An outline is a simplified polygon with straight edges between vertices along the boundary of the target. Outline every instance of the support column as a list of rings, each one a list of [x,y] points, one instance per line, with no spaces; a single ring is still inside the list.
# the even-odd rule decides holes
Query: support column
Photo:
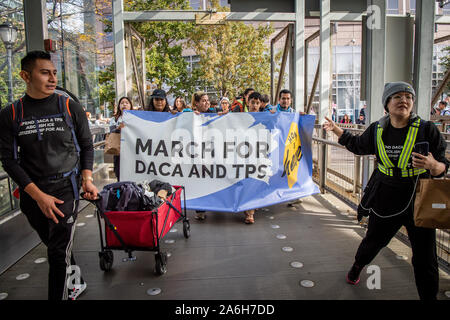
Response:
[[[319,124],[323,124],[324,121],[324,117],[328,115],[330,103],[331,73],[331,27],[330,22],[331,18],[330,9],[330,0],[321,0],[320,9],[320,64],[319,68],[320,72],[319,97],[319,108],[317,117]],[[322,193],[324,192],[326,183],[327,169],[327,144],[321,144],[319,151],[319,170],[320,174],[319,181],[319,186]],[[320,129],[320,137],[326,140],[326,132],[324,129]]]
[[[367,41],[366,80],[366,91],[367,113],[368,118],[366,122],[370,123],[377,120],[382,117],[384,113],[384,109],[382,105],[382,97],[385,81],[385,41],[386,19],[386,0],[368,0],[368,15],[366,27]]]
[[[44,43],[44,39],[48,39],[47,11],[46,13],[46,0],[23,0],[24,16],[25,29],[26,51],[28,52],[36,50],[45,51]]]
[[[320,73],[319,96],[319,110],[317,117],[320,125],[324,123],[324,117],[328,114],[330,103],[331,77],[331,50],[330,43],[331,45],[330,4],[330,0],[321,0],[320,11]]]
[[[384,109],[380,99],[383,95],[385,76],[385,63],[386,41],[386,0],[368,0],[367,16],[367,22],[363,27],[367,29],[363,31],[367,35],[366,66],[366,94],[367,110],[366,114],[367,118],[366,122],[369,123],[376,121],[382,117],[384,113]],[[373,162],[369,161],[368,157],[363,157],[362,184],[362,188],[364,189],[373,170]]]
[[[414,72],[413,79],[416,96],[415,106],[417,114],[423,119],[430,120],[430,106],[432,95],[432,63],[433,53],[435,9],[428,1],[422,0],[417,0],[416,5],[415,37],[414,56]]]
[[[294,100],[294,107],[296,111],[304,111],[304,90],[305,86],[303,82],[305,70],[304,69],[305,49],[304,42],[304,28],[305,6],[305,2],[302,0],[295,0],[295,23],[293,37],[293,49],[290,56],[292,65],[290,69],[294,72],[289,74],[292,82],[292,87]]]
[[[115,75],[116,97],[116,104],[120,98],[127,95],[126,66],[125,43],[125,33],[123,17],[123,0],[113,0],[112,4],[113,12],[113,25],[114,43]]]

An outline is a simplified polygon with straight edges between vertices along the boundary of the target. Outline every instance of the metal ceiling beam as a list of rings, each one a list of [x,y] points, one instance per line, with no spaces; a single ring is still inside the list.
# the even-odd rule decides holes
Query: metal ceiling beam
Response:
[[[128,11],[123,12],[123,20],[127,22],[161,21],[195,21],[198,14],[215,13],[212,11],[186,11],[182,10],[172,11],[161,10],[157,11],[128,12]],[[296,18],[295,13],[284,13],[262,12],[218,12],[216,13],[225,15],[225,20],[230,21],[261,21],[284,22],[295,22]]]
[[[211,14],[215,13],[225,15],[225,21],[259,21],[282,22],[296,22],[296,13],[263,12],[221,12],[208,11],[171,10],[156,10],[154,11],[144,11],[140,12],[126,11],[123,12],[123,21],[128,22],[163,21],[195,21],[198,14]],[[337,21],[342,22],[361,21],[363,13],[335,12],[330,12],[329,17],[332,22]],[[317,12],[317,19],[320,18],[320,12]],[[316,16],[315,12],[312,17]]]

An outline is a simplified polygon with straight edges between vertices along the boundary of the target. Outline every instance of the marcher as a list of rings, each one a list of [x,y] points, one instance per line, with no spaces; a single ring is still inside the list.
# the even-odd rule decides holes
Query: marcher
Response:
[[[210,106],[208,107],[213,108],[216,110],[216,112],[221,111],[221,106],[219,109],[218,101],[215,99],[211,99],[210,102]]]
[[[0,138],[0,155],[3,168],[18,185],[20,194],[20,208],[47,248],[49,266],[48,289],[49,300],[74,299],[86,289],[87,285],[83,282],[75,284],[69,295],[67,269],[72,265],[76,265],[72,252],[72,247],[78,209],[80,180],[82,190],[86,192],[86,199],[96,199],[98,191],[93,183],[92,172],[94,155],[92,139],[86,115],[81,105],[65,96],[54,94],[57,83],[57,71],[51,60],[50,54],[42,51],[31,51],[22,59],[20,76],[26,82],[26,93],[21,99],[3,109],[0,113],[0,124],[2,131]]]
[[[248,112],[248,97],[251,93],[255,91],[253,88],[247,88],[244,92],[242,96],[242,98],[237,98],[233,103],[231,107],[231,111],[234,112]]]
[[[259,92],[253,91],[248,97],[248,112],[260,112],[261,110],[262,103],[261,99],[261,95]],[[244,223],[248,224],[254,224],[255,221],[254,216],[256,209],[251,209],[253,210],[248,210],[244,211],[245,217]]]
[[[206,92],[197,92],[193,94],[192,99],[192,104],[194,111],[196,114],[205,113],[215,113],[217,112],[216,108],[212,107],[209,101],[209,98]]]
[[[363,115],[365,121],[366,117],[366,111],[365,113],[367,106],[365,103],[361,109],[360,108],[359,115]]]
[[[418,178],[426,178],[430,176],[442,176],[448,169],[449,163],[445,157],[446,142],[432,121],[425,121],[412,112],[415,96],[415,92],[410,84],[403,82],[392,82],[385,85],[382,98],[382,102],[387,114],[378,121],[371,124],[360,136],[352,135],[349,131],[339,128],[334,122],[327,118],[324,127],[327,131],[333,131],[339,138],[338,142],[352,152],[359,155],[376,154],[378,166],[374,171],[364,191],[364,195],[358,210],[358,221],[364,215],[369,214],[368,230],[357,251],[354,263],[347,275],[346,279],[349,284],[357,284],[360,280],[359,276],[363,268],[371,262],[382,248],[386,246],[403,224],[406,228],[413,252],[412,262],[418,292],[421,299],[426,300],[436,299],[439,279],[436,252],[436,229],[415,227],[413,217],[413,209],[415,186]],[[415,143],[428,141],[430,151],[427,156],[412,151]]]
[[[332,114],[331,116],[333,121],[337,121],[337,106],[335,102],[333,100],[332,105]]]
[[[273,107],[270,103],[270,96],[267,94],[262,94],[261,97],[262,104],[260,112],[261,111],[270,111]]]
[[[295,112],[293,108],[291,107],[292,99],[292,94],[288,89],[284,89],[280,91],[279,96],[279,101],[278,105],[274,108],[277,112]]]
[[[450,108],[447,103],[446,101],[440,101],[438,105],[437,114],[443,116],[450,116]]]
[[[220,101],[220,105],[222,110],[218,113],[221,114],[225,114],[229,112],[230,110],[230,101],[227,97],[223,97]]]
[[[347,124],[351,124],[352,122],[349,116],[347,115],[349,114],[345,114],[343,118],[340,123]]]
[[[186,107],[186,103],[183,97],[179,96],[175,98],[174,105],[173,110],[175,110],[179,112],[183,112],[183,111]]]
[[[168,112],[170,112],[169,104],[166,96],[166,92],[164,90],[160,89],[155,89],[150,97],[150,100],[149,105],[144,109],[147,111]]]
[[[262,95],[258,92],[254,91],[248,97],[248,112],[260,112],[260,109],[262,105],[261,96]]]
[[[126,110],[133,110],[133,107],[131,99],[127,97],[123,97],[119,99],[117,110],[115,115],[114,116],[114,122],[116,126],[116,128],[111,132],[117,133],[121,133],[121,129],[124,127],[123,120],[123,111]],[[115,176],[116,174],[117,181],[120,181],[120,155],[114,155],[113,158],[114,170]]]
[[[201,113],[216,113],[216,112],[215,108],[211,108],[209,102],[209,98],[206,92],[195,92],[192,97],[192,105],[195,109],[194,113],[198,115]],[[194,218],[198,220],[202,221],[206,219],[205,211],[197,210]]]
[[[365,123],[365,119],[364,115],[360,114],[358,119],[356,120],[356,124],[359,124],[364,125]]]

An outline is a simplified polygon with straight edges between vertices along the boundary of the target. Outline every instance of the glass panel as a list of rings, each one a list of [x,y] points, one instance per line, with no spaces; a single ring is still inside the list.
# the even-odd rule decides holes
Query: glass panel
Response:
[[[338,120],[340,121],[343,117],[346,113],[347,114],[352,118],[353,121],[354,99],[354,89],[352,88],[339,88],[338,91],[338,99],[337,103],[338,113]]]
[[[338,77],[339,80],[349,80],[353,79],[353,75],[351,74],[339,74]]]
[[[353,72],[353,58],[352,54],[336,54],[337,65],[336,68],[336,73],[348,73]]]
[[[443,8],[443,15],[450,15],[450,3],[447,3]]]
[[[361,52],[359,51],[360,52],[355,52],[353,53],[354,71],[356,73],[360,73],[361,71]]]
[[[93,114],[101,113],[99,104],[98,83],[98,69],[105,67],[97,63],[97,52],[100,45],[105,43],[107,34],[103,32],[100,21],[105,19],[104,12],[95,6],[95,1],[89,0],[67,0],[59,1],[47,0],[47,10],[48,30],[49,38],[56,40],[60,43],[60,48],[54,53],[52,53],[52,59],[59,72],[58,73],[59,85],[65,88],[77,96],[84,108]]]
[[[9,179],[7,178],[3,178],[5,179],[0,180],[0,216],[10,211],[11,211],[11,203],[9,185],[8,186]]]
[[[386,9],[387,14],[398,14],[399,12],[399,7],[398,0],[388,0],[387,5],[387,11]]]
[[[25,84],[19,76],[20,70],[20,60],[23,56],[26,50],[25,43],[24,22],[23,7],[22,0],[0,0],[0,24],[10,22],[17,31],[17,36],[11,48],[7,50],[4,43],[0,40],[0,108],[20,97],[25,92]],[[8,59],[8,51],[10,54],[11,60]],[[9,76],[9,70],[11,70],[11,79]],[[9,96],[10,91],[12,95],[12,100]]]
[[[102,149],[94,149],[94,170],[98,168],[98,166],[104,163],[104,150]]]

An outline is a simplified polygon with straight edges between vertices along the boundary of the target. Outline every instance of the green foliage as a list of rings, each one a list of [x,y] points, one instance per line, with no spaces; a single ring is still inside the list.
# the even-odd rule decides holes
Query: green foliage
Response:
[[[134,23],[133,27],[142,35],[146,42],[147,52],[146,60],[147,80],[152,83],[161,88],[163,84],[168,87],[168,94],[180,95],[188,89],[196,81],[188,73],[188,64],[182,56],[183,46],[183,41],[188,38],[194,27],[193,23],[173,22],[145,22],[143,23]],[[158,0],[154,1],[136,0],[129,0],[124,2],[125,10],[131,11],[154,10],[161,10],[168,9],[175,10],[190,9],[189,1],[185,0]]]
[[[114,86],[115,78],[115,71],[114,64],[112,64],[105,69],[98,72],[98,79],[99,85],[98,92],[100,101],[100,105],[104,105],[107,101],[109,104],[109,108],[112,112],[114,111],[115,93],[115,84]]]
[[[446,55],[441,58],[440,57],[440,62],[439,64],[445,68],[444,73],[446,73],[450,68],[450,46],[448,46],[444,48],[443,51],[446,52]],[[450,91],[450,82],[449,82],[446,87],[446,91]]]
[[[228,22],[223,25],[197,25],[193,23],[175,22],[141,22],[132,24],[146,41],[146,81],[158,87],[168,88],[168,94],[189,96],[200,87],[213,86],[220,96],[226,96],[233,98],[249,86],[263,93],[270,93],[270,56],[265,41],[274,30],[271,25],[264,24],[259,26],[237,22]],[[174,10],[190,9],[189,0],[157,0],[153,1],[137,0],[124,0],[124,7],[126,11],[165,10],[169,9]],[[114,68],[109,68],[99,73],[99,87],[100,103],[114,100]],[[189,73],[187,61],[182,57],[185,49],[193,49],[200,57],[200,64]],[[220,7],[218,0],[210,1],[211,6],[220,12],[228,11],[227,7]],[[105,19],[105,32],[112,32],[111,23]]]
[[[265,41],[274,30],[271,25],[261,25],[257,27],[251,24],[246,24],[242,22],[227,22],[223,25],[212,26],[206,25],[198,25],[194,29],[189,43],[192,47],[200,56],[200,61],[201,79],[213,86],[218,92],[220,96],[226,96],[233,98],[242,92],[248,87],[252,87],[262,93],[270,93],[270,54],[266,47]],[[218,7],[218,3],[215,1],[214,6],[219,11],[225,11],[227,8]]]
[[[13,99],[15,100],[21,97],[25,92],[26,87],[25,83],[19,75],[20,71],[20,59],[22,56],[22,52],[13,54],[12,68],[13,88]],[[0,57],[4,57],[0,61],[0,105],[3,107],[8,104],[8,68],[6,64],[6,51],[2,45],[0,48]]]

